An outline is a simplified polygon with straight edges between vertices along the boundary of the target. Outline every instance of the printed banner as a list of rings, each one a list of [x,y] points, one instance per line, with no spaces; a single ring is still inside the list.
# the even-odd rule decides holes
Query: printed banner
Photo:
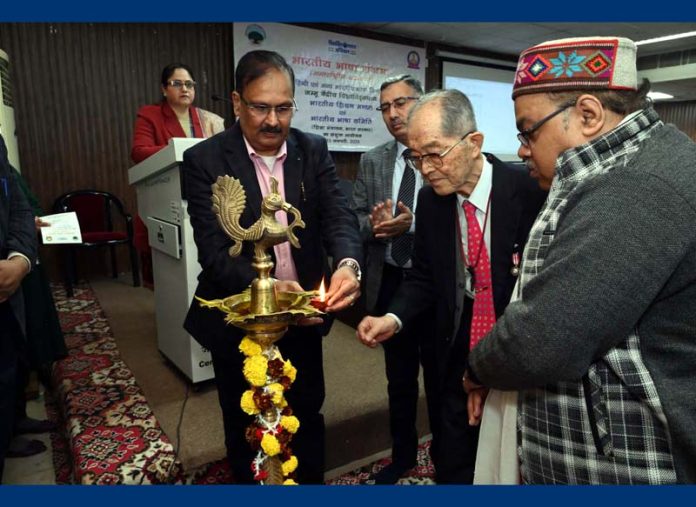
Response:
[[[425,50],[421,48],[377,41],[306,28],[274,23],[234,23],[234,46],[235,64],[247,52],[258,49],[275,51],[283,55],[295,72],[295,97],[298,109],[292,123],[293,127],[324,136],[327,140],[330,150],[363,152],[391,139],[380,112],[375,109],[379,103],[379,87],[390,76],[409,73],[424,83],[425,73]]]

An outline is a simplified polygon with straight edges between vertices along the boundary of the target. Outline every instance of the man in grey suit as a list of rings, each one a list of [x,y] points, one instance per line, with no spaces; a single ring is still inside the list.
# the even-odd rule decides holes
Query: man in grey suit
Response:
[[[406,149],[406,120],[409,112],[423,92],[421,82],[405,73],[388,79],[381,85],[379,109],[382,113],[385,124],[393,139],[363,154],[353,192],[353,207],[359,217],[361,236],[367,252],[365,303],[368,313],[380,315],[384,313],[405,276],[411,268],[411,254],[414,231],[415,196],[422,185],[422,175],[406,165],[402,156]],[[427,385],[429,381],[427,351],[422,351],[419,338],[422,334],[420,322],[416,322],[395,340],[385,343],[384,348],[390,412],[390,430],[392,438],[392,463],[375,475],[374,479],[377,484],[393,484],[409,469],[416,464],[417,443],[416,416],[419,390],[418,381],[419,366],[422,361]],[[428,392],[429,413],[434,399]],[[431,419],[431,428],[436,426]]]

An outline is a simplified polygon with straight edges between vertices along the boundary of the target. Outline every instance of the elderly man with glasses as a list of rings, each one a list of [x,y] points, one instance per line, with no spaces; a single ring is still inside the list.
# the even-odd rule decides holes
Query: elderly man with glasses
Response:
[[[370,315],[381,315],[385,313],[395,293],[412,266],[411,257],[415,226],[414,219],[416,196],[423,183],[422,175],[406,163],[403,156],[407,151],[407,119],[409,112],[423,92],[421,83],[408,73],[387,78],[380,87],[378,110],[382,113],[385,126],[393,138],[363,154],[352,194],[353,207],[357,214],[366,251],[365,290],[365,306]],[[424,339],[431,323],[424,317],[401,333],[399,339],[384,342],[383,347],[389,404],[389,426],[392,439],[392,462],[377,472],[373,478],[376,484],[394,484],[417,463],[418,435],[416,424],[419,395],[419,371],[422,364],[430,426],[433,436],[432,449],[438,439],[437,425],[436,394],[432,388],[432,348],[429,341]],[[435,453],[430,456],[436,461]]]
[[[429,185],[423,187],[418,197],[412,269],[383,317],[365,317],[358,327],[358,338],[369,347],[389,339],[399,340],[398,332],[423,315],[430,319],[431,331],[427,338],[434,345],[440,408],[439,449],[435,449],[436,481],[442,484],[472,484],[479,427],[469,424],[467,416],[467,396],[461,384],[469,350],[493,325],[508,304],[519,269],[519,260],[530,228],[545,198],[544,194],[522,168],[515,168],[482,151],[484,134],[477,130],[473,109],[468,98],[456,89],[427,93],[413,106],[408,119],[408,145],[411,151],[404,156],[408,164],[420,172]]]
[[[696,399],[693,395],[696,353],[696,143],[674,127],[663,123],[647,99],[649,82],[638,83],[635,43],[622,37],[585,37],[550,41],[530,48],[521,53],[512,94],[521,144],[519,152],[550,195],[530,233],[515,298],[492,331],[471,354],[467,388],[476,393],[480,384],[494,388],[485,403],[481,437],[498,427],[498,443],[492,438],[478,449],[483,459],[475,468],[483,483],[501,480],[534,484],[667,484],[696,482]],[[492,404],[491,395],[497,392],[516,393],[506,404]],[[510,425],[495,425],[505,419]]]
[[[294,99],[294,72],[282,56],[274,52],[258,50],[247,53],[239,60],[235,73],[235,90],[232,95],[237,122],[223,133],[185,151],[183,167],[188,208],[202,270],[195,295],[206,300],[221,298],[243,291],[257,275],[252,267],[253,248],[245,246],[240,256],[232,258],[227,254],[232,242],[221,229],[212,210],[211,186],[219,176],[228,175],[240,180],[246,192],[247,204],[239,222],[242,227],[250,227],[259,216],[262,198],[270,192],[270,177],[277,179],[279,191],[285,200],[301,211],[306,228],[294,231],[302,248],[293,248],[288,242],[275,246],[271,252],[275,265],[272,275],[279,290],[310,290],[318,288],[324,277],[330,284],[327,293],[328,312],[340,311],[353,304],[360,294],[360,267],[362,251],[357,219],[338,184],[338,178],[324,138],[291,128],[291,122],[296,110]],[[299,462],[296,478],[300,484],[322,483],[324,470],[324,420],[320,412],[325,395],[322,354],[322,335],[328,333],[328,326],[292,326],[277,344],[282,356],[298,368],[297,380],[285,396],[301,424],[291,443]],[[240,399],[247,386],[242,372],[243,356],[237,349],[244,335],[242,330],[225,324],[222,313],[203,308],[193,300],[184,325],[194,338],[211,351],[223,418],[228,459],[237,482],[252,482],[251,464],[254,453],[245,439],[246,429],[253,420],[240,409]],[[286,213],[278,213],[277,220],[286,224]],[[334,265],[329,265],[327,256],[331,256]]]

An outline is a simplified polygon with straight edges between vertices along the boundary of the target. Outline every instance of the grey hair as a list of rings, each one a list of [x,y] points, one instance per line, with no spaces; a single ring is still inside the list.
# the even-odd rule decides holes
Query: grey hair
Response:
[[[393,76],[387,79],[381,84],[380,88],[380,92],[391,85],[399,82],[403,82],[411,87],[420,97],[424,92],[421,82],[410,74],[400,74],[402,75]]]
[[[408,120],[409,122],[418,109],[429,103],[434,102],[438,104],[442,113],[442,119],[440,128],[443,135],[454,137],[463,135],[468,132],[477,130],[476,122],[472,104],[466,95],[458,90],[454,89],[448,90],[435,90],[421,96],[409,113]]]

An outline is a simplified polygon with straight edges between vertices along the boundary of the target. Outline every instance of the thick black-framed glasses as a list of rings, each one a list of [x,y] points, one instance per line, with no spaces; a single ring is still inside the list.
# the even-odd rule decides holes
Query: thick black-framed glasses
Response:
[[[251,103],[246,100],[239,94],[240,99],[244,105],[248,108],[252,115],[260,119],[265,118],[269,115],[271,111],[275,111],[276,116],[282,119],[286,119],[290,117],[298,110],[294,98],[292,99],[293,105],[286,105],[272,106],[265,104],[259,104]]]
[[[547,122],[562,112],[576,104],[576,99],[573,99],[573,101],[562,104],[559,108],[535,123],[530,127],[521,131],[517,134],[517,138],[522,145],[526,147],[530,146],[530,138],[531,134],[537,130]]]
[[[170,80],[167,82],[169,86],[171,86],[175,88],[180,88],[185,87],[188,89],[195,89],[196,83],[195,81],[189,80],[180,80],[176,79],[178,80]]]
[[[430,166],[435,169],[440,169],[443,165],[443,158],[446,156],[467,137],[477,130],[472,130],[463,135],[460,139],[441,153],[428,153],[421,155],[413,155],[410,149],[404,152],[403,156],[406,162],[412,169],[420,171],[422,169],[424,162],[427,161]]]
[[[414,100],[418,100],[419,97],[409,96],[402,96],[404,97],[399,97],[390,102],[385,102],[376,107],[376,110],[383,112],[389,110],[393,104],[397,108],[403,107],[408,101]]]

